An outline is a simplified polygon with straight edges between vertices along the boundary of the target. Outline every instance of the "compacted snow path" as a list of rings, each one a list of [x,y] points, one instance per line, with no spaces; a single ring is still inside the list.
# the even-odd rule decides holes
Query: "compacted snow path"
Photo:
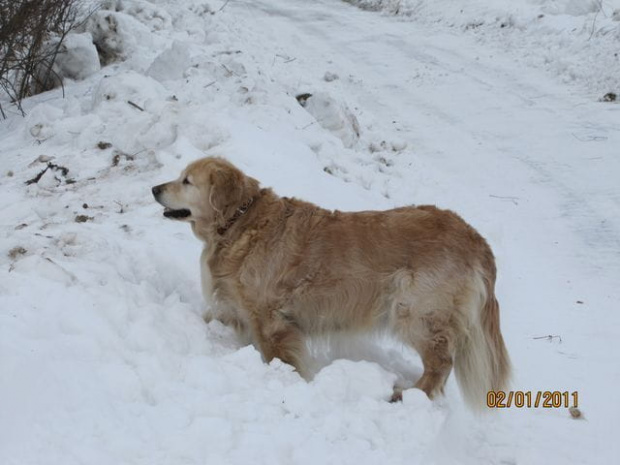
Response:
[[[200,0],[146,2],[127,0],[97,14],[114,17],[124,58],[82,81],[66,85],[66,99],[58,89],[26,100],[27,118],[14,115],[0,124],[1,227],[0,284],[0,463],[5,464],[337,464],[610,464],[617,461],[620,408],[612,390],[620,381],[620,313],[616,310],[620,299],[620,105],[596,101],[588,91],[544,70],[524,67],[517,33],[512,48],[439,24],[409,21],[359,9],[338,0],[237,0],[207,4]],[[514,390],[578,392],[582,419],[572,419],[567,409],[503,409],[476,417],[464,408],[453,376],[448,382],[445,398],[431,403],[419,390],[406,390],[403,403],[388,404],[395,379],[413,382],[422,370],[415,353],[389,340],[333,342],[329,351],[317,340],[317,376],[308,384],[278,360],[266,366],[253,346],[243,347],[227,327],[203,323],[197,261],[201,247],[185,225],[163,220],[149,187],[174,177],[187,162],[206,154],[224,156],[280,194],[300,197],[330,208],[356,210],[429,203],[455,210],[487,237],[497,256],[502,328],[514,365]],[[70,171],[49,169],[38,181],[27,185],[50,161]]]

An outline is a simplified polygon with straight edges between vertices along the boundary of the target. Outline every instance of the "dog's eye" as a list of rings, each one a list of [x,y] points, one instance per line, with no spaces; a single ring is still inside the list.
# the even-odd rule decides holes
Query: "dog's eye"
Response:
[[[192,184],[189,181],[188,177],[186,177],[184,178],[182,183],[188,185]]]

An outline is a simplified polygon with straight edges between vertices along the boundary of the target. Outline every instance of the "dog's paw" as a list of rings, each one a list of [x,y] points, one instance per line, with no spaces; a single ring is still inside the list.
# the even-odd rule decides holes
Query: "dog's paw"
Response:
[[[402,402],[403,398],[403,388],[398,386],[394,386],[393,393],[389,401],[391,403]]]

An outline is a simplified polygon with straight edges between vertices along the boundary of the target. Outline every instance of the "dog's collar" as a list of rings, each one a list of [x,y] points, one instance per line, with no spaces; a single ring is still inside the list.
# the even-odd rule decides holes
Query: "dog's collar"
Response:
[[[254,199],[255,198],[251,198],[238,208],[231,218],[229,218],[225,224],[217,229],[217,233],[220,235],[224,235],[233,225],[241,216],[245,214],[253,203]]]

